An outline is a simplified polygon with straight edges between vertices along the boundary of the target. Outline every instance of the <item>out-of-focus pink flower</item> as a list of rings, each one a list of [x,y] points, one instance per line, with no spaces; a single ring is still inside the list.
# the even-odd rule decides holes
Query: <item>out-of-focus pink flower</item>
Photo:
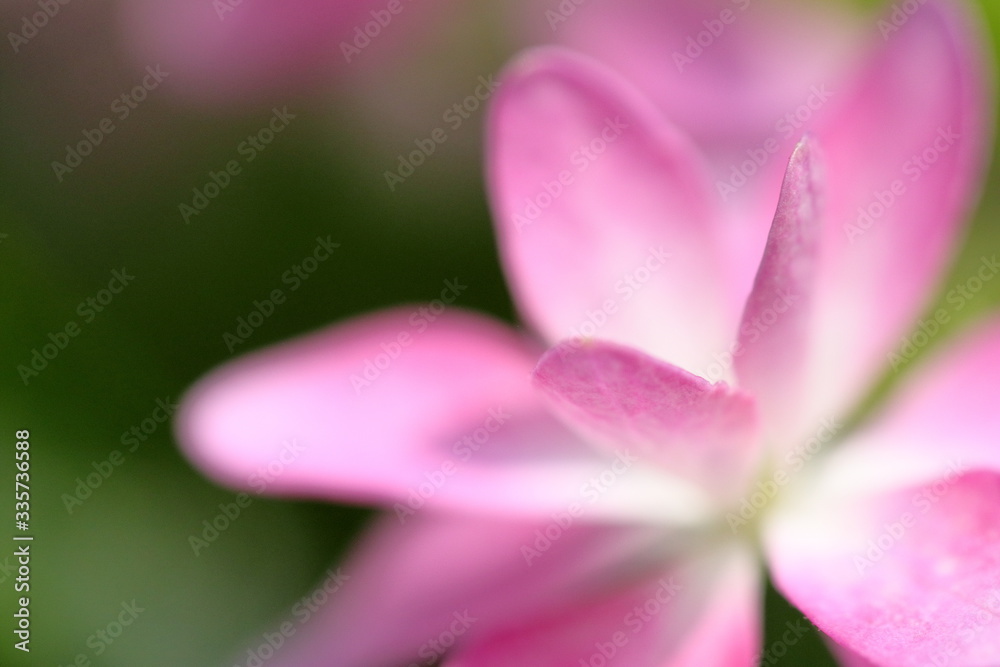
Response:
[[[802,135],[801,126],[793,116],[787,130],[774,128],[781,118],[807,101],[815,88],[823,87],[837,97],[850,79],[872,30],[863,16],[841,4],[826,2],[804,3],[793,0],[719,0],[664,2],[656,0],[624,0],[614,3],[583,3],[569,12],[556,10],[548,3],[525,2],[518,10],[519,29],[539,44],[559,44],[587,54],[613,68],[638,87],[713,160],[726,161],[774,136],[788,149]]]
[[[865,65],[808,127],[812,135],[794,149],[767,217],[751,206],[738,221],[722,201],[703,155],[640,90],[594,61],[556,49],[530,52],[510,68],[495,99],[489,130],[488,177],[505,267],[521,313],[538,338],[444,304],[379,313],[238,361],[203,380],[186,398],[179,424],[181,440],[197,464],[224,483],[246,488],[274,463],[267,492],[389,505],[392,509],[343,567],[352,580],[270,663],[300,667],[408,664],[443,657],[449,667],[588,665],[609,659],[636,666],[753,665],[760,648],[760,561],[766,562],[780,590],[837,643],[848,664],[1000,664],[995,618],[1000,612],[1000,411],[996,411],[991,371],[1000,368],[1000,321],[981,326],[938,356],[871,420],[847,431],[845,417],[864,396],[928,300],[976,193],[988,145],[988,89],[969,24],[949,2],[929,0],[865,59]],[[441,299],[454,301],[462,281],[449,278]],[[993,258],[984,258],[983,271],[1000,271]],[[296,456],[286,457],[288,439],[297,441]]]
[[[158,63],[171,72],[170,87],[191,99],[215,104],[269,98],[301,89],[307,83],[329,82],[352,70],[368,70],[373,64],[385,62],[388,54],[395,54],[418,33],[434,24],[438,3],[430,2],[414,8],[408,0],[286,0],[282,2],[241,0],[132,0],[121,4],[123,32],[138,61]]]

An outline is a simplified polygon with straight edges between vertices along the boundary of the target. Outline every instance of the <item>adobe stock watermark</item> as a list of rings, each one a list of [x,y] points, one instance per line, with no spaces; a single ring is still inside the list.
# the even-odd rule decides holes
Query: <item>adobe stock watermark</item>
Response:
[[[397,165],[395,170],[385,170],[383,174],[390,192],[395,192],[397,186],[402,184],[436,152],[437,148],[448,140],[450,132],[456,132],[473,116],[501,85],[492,74],[487,77],[479,75],[477,86],[471,94],[447,108],[442,115],[442,119],[449,129],[438,127],[432,130],[427,137],[414,140],[415,149],[397,156]]]
[[[243,515],[243,511],[253,503],[254,498],[247,493],[239,493],[234,497],[234,502],[218,504],[219,512],[212,517],[201,522],[202,529],[198,535],[193,533],[188,536],[188,543],[196,557],[211,545]],[[305,451],[305,447],[293,439],[284,441],[280,452],[273,460],[259,467],[248,476],[247,484],[259,495],[282,474]]]
[[[31,542],[23,543],[14,550],[13,554],[17,559],[17,575],[13,589],[22,595],[16,597],[16,610],[12,615],[14,628],[11,630],[17,641],[13,642],[14,648],[26,653],[30,653],[31,631],[32,618],[31,611],[32,603],[30,594],[31,588]],[[26,501],[21,501],[26,510],[30,507]],[[26,529],[27,524],[20,524],[18,528]],[[28,515],[28,511],[23,514]]]
[[[551,515],[552,522],[542,528],[536,529],[533,543],[521,545],[520,552],[529,567],[561,538],[585,512],[588,507],[593,505],[612,488],[616,485],[620,478],[626,474],[639,459],[628,450],[617,450],[615,459],[608,467],[582,484],[579,490],[580,501],[571,503],[565,510]]]
[[[36,347],[31,350],[30,359],[15,368],[25,386],[47,368],[69,344],[71,340],[80,334],[84,326],[93,322],[96,318],[135,278],[125,267],[119,270],[113,270],[106,286],[79,303],[75,311],[83,320],[82,325],[75,320],[70,320],[57,331],[48,333],[46,342],[40,348]]]
[[[574,15],[579,7],[584,4],[586,4],[591,0],[560,0],[554,8],[550,8],[545,11],[544,15],[552,31],[555,32],[561,24],[569,20],[570,17]]]
[[[859,575],[863,575],[869,569],[882,560],[888,552],[894,548],[916,524],[920,516],[925,515],[947,494],[962,475],[969,471],[968,467],[959,460],[950,462],[946,473],[936,481],[926,485],[909,500],[913,509],[902,512],[895,520],[883,524],[881,532],[875,537],[869,540],[865,552],[854,557],[853,562]]]
[[[604,326],[619,312],[619,308],[634,298],[659,270],[660,271],[673,255],[660,247],[650,247],[646,258],[634,269],[624,274],[613,286],[616,297],[605,299],[596,310],[587,310],[583,321],[570,329],[568,337],[570,346],[577,348],[583,346],[583,341],[595,337]]]
[[[747,345],[752,345],[764,334],[780,320],[781,316],[788,312],[799,301],[800,296],[785,291],[779,293],[768,308],[764,309],[750,321],[742,323],[740,330],[740,339],[730,345],[729,350],[721,353],[713,353],[713,362],[698,375],[713,383],[724,378],[735,363],[736,359],[746,353]]]
[[[89,636],[86,641],[87,648],[91,649],[91,653],[79,652],[66,667],[90,667],[94,664],[91,658],[99,658],[122,636],[127,628],[133,625],[146,608],[138,606],[136,599],[120,603],[120,609],[115,618]],[[103,659],[96,664],[106,664]],[[64,667],[61,663],[58,667]]]
[[[526,198],[523,207],[513,217],[515,227],[519,232],[536,221],[544,210],[548,209],[569,187],[574,185],[577,176],[587,171],[624,133],[631,125],[620,116],[604,118],[604,125],[596,136],[576,148],[569,157],[569,166],[559,171],[551,181],[543,181],[539,192]]]
[[[407,667],[422,667],[436,664],[456,643],[479,619],[471,615],[468,609],[460,612],[456,611],[452,615],[453,620],[441,633],[425,642],[418,650],[417,655],[424,661],[421,663],[413,662]]]
[[[213,0],[212,5],[220,21],[224,21],[227,15],[235,11],[240,6],[243,4],[243,0]]]
[[[222,340],[231,355],[239,345],[244,344],[275,312],[277,307],[285,303],[289,294],[295,292],[317,271],[321,264],[329,259],[340,244],[332,242],[330,235],[316,238],[316,246],[300,261],[281,274],[281,284],[289,286],[287,292],[281,288],[273,288],[263,300],[253,300],[251,311],[245,316],[241,316],[236,319],[236,326],[232,332],[227,331],[222,334]]]
[[[760,171],[781,148],[781,141],[786,141],[794,136],[804,133],[806,125],[814,118],[816,114],[834,94],[825,84],[811,86],[808,96],[800,105],[777,119],[773,126],[775,132],[758,146],[746,150],[747,159],[731,166],[728,179],[716,181],[716,189],[724,202],[746,184],[755,175]]]
[[[994,589],[981,597],[972,605],[977,609],[972,617],[965,619],[957,632],[948,637],[944,638],[945,646],[931,655],[931,663],[936,667],[945,667],[952,663],[953,659],[961,655],[964,647],[970,644],[987,629],[991,629],[995,637],[997,620],[1000,615],[1000,589]],[[959,664],[966,664],[964,658]]]
[[[931,170],[943,154],[949,151],[961,137],[950,126],[937,128],[937,134],[930,144],[921,152],[913,155],[903,163],[900,170],[903,178],[898,178],[887,184],[886,188],[874,191],[868,204],[858,208],[856,221],[852,222],[845,222],[842,227],[845,234],[852,244],[874,226],[909,190],[909,186],[918,182],[924,174]]]
[[[379,345],[381,352],[365,359],[360,373],[354,373],[348,378],[356,395],[360,395],[366,389],[379,379],[416,339],[416,337],[424,333],[469,286],[460,283],[457,277],[452,280],[445,280],[444,285],[439,298],[431,301],[410,314],[408,321],[410,329],[399,331],[395,337],[387,341],[383,340]]]
[[[395,17],[403,12],[411,0],[407,0],[406,4],[401,0],[390,0],[382,9],[373,9],[368,12],[371,18],[362,25],[355,26],[351,41],[341,41],[339,45],[342,54],[348,64],[377,39],[392,22]]]
[[[208,173],[208,179],[203,185],[192,188],[192,196],[190,203],[180,202],[177,209],[184,223],[189,224],[192,218],[201,214],[232,182],[234,178],[242,173],[243,167],[254,161],[289,125],[297,116],[289,112],[286,105],[280,109],[274,107],[270,118],[266,125],[240,142],[235,149],[238,157],[229,160],[217,171],[211,169]]]
[[[513,417],[499,406],[489,410],[488,415],[480,426],[454,443],[451,449],[452,456],[444,460],[437,468],[424,474],[424,480],[408,490],[405,503],[395,503],[393,507],[401,524],[405,524],[408,519],[425,506],[426,502],[437,494],[454,475],[459,472],[463,463],[467,463],[475,454],[488,444],[494,434],[498,432]]]
[[[22,17],[20,28],[17,32],[8,32],[8,39],[15,54],[49,24],[51,20],[61,12],[63,6],[68,5],[72,0],[40,0],[36,3],[40,10]]]
[[[598,641],[594,643],[595,650],[588,658],[579,660],[579,667],[608,667],[622,649],[668,606],[671,602],[683,589],[673,576],[658,579],[656,588],[644,602],[633,607],[622,619],[621,629],[610,635],[606,641]]]
[[[834,439],[844,425],[836,418],[824,418],[813,436],[798,444],[785,454],[782,466],[778,467],[765,479],[756,481],[754,490],[740,499],[738,512],[728,512],[725,517],[730,529],[734,535],[754,519],[779,493],[781,489],[789,484],[797,473],[829,443]]]
[[[919,319],[914,331],[901,339],[899,347],[886,355],[894,372],[898,372],[903,365],[915,358],[921,349],[927,346],[951,319],[952,314],[962,310],[967,304],[979,294],[986,284],[995,278],[1000,271],[1000,262],[995,255],[988,258],[983,256],[976,273],[949,290],[946,296],[946,302],[951,308],[938,308],[929,317]]]
[[[282,622],[274,632],[263,632],[258,644],[247,649],[245,659],[232,667],[261,667],[276,655],[286,642],[320,610],[328,603],[332,596],[339,592],[351,577],[342,572],[342,568],[332,569],[326,571],[326,575],[322,583],[293,605],[291,612],[292,619]]]
[[[70,515],[98,490],[126,460],[125,453],[118,449],[113,449],[100,461],[91,461],[92,470],[84,477],[77,477],[75,486],[72,493],[63,493],[61,499],[67,511]],[[149,415],[121,435],[120,441],[123,446],[128,446],[127,453],[134,453],[162,424],[166,423],[179,407],[169,398],[155,400],[156,406]]]
[[[110,102],[109,109],[115,117],[108,116],[101,119],[93,129],[82,129],[83,139],[72,145],[66,144],[64,162],[52,161],[51,166],[57,180],[60,184],[66,176],[82,165],[84,159],[93,153],[97,146],[101,145],[106,138],[116,130],[115,119],[121,122],[125,121],[139,105],[147,99],[149,93],[153,91],[169,76],[169,72],[164,72],[159,65],[146,67],[146,74],[140,82],[128,91],[122,93]]]
[[[734,24],[738,17],[738,12],[744,12],[750,5],[752,0],[731,0],[736,9],[726,8],[720,11],[717,17],[703,20],[702,24],[704,28],[695,34],[688,36],[683,52],[678,50],[673,52],[672,57],[679,72],[683,73],[686,67],[692,64],[721,37],[729,25]]]
[[[892,33],[896,32],[908,22],[910,18],[918,12],[921,6],[925,4],[927,0],[904,0],[901,2],[895,2],[892,6],[892,11],[887,19],[882,18],[877,21],[877,26],[884,40],[887,41]]]

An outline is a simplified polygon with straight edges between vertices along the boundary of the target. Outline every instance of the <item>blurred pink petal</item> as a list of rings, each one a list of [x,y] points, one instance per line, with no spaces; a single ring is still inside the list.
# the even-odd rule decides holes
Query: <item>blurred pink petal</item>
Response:
[[[541,518],[581,500],[581,483],[618,465],[618,454],[591,449],[550,417],[528,382],[536,354],[529,343],[490,319],[463,313],[444,313],[431,321],[417,310],[398,310],[371,316],[250,357],[201,381],[187,396],[178,427],[193,459],[219,480],[234,486],[283,495],[314,496],[339,500],[388,503],[404,519],[426,505]],[[587,521],[606,517],[687,522],[698,519],[707,508],[700,489],[674,489],[653,465],[629,462],[630,485],[615,485],[588,507]]]
[[[993,665],[1000,654],[1000,557],[1000,474],[992,471],[965,472],[960,464],[941,470],[937,481],[880,495],[820,496],[773,517],[766,540],[768,557],[778,588],[831,638],[879,664],[915,667],[936,664]]]
[[[507,627],[482,641],[472,642],[443,665],[447,667],[499,667],[518,664],[527,667],[576,667],[581,664],[619,664],[637,667],[699,667],[703,665],[749,665],[759,651],[761,622],[760,617],[759,575],[752,555],[743,549],[730,549],[726,552],[700,555],[687,561],[662,563],[661,569],[635,581],[626,580],[603,596],[576,602],[573,606],[548,615],[537,614],[509,620]]]
[[[952,664],[993,665],[1000,650],[1000,553],[996,549],[1000,536],[1000,414],[989,369],[1000,369],[1000,320],[959,339],[922,370],[872,426],[851,439],[834,454],[794,505],[789,503],[771,521],[766,542],[776,582],[780,589],[834,639],[878,663],[898,665]]]
[[[308,82],[319,82],[377,59],[409,38],[413,21],[428,21],[428,6],[415,10],[405,2],[389,3],[383,0],[293,0],[275,1],[197,0],[133,0],[121,4],[123,29],[139,61],[159,64],[172,75],[167,84],[192,99],[213,103],[270,97],[276,92],[287,94]],[[400,8],[395,14],[388,10],[390,3]]]
[[[493,321],[472,315],[447,313],[431,324],[422,318],[410,320],[410,312],[402,309],[373,316],[268,351],[260,352],[203,380],[190,394],[180,421],[185,440],[200,445],[191,451],[201,465],[229,484],[244,484],[259,467],[277,459],[293,438],[300,450],[288,469],[274,480],[272,491],[324,492],[336,487],[348,496],[374,497],[408,480],[409,469],[426,470],[451,443],[455,424],[477,425],[498,408],[518,414],[533,409],[530,396],[522,389],[534,356],[529,345]],[[393,419],[382,418],[381,407],[393,404]]]
[[[396,519],[387,517],[374,526],[339,570],[350,578],[314,618],[297,633],[294,641],[267,664],[277,667],[328,667],[334,655],[338,667],[423,663],[439,655],[433,642],[445,634],[444,643],[453,643],[456,638],[447,636],[458,615],[476,620],[456,626],[461,643],[478,640],[522,617],[556,612],[585,599],[607,593],[605,581],[618,575],[621,562],[641,554],[662,554],[663,531],[622,526],[574,526],[550,544],[547,551],[527,565],[521,548],[537,543],[547,525],[484,519],[480,516],[422,513],[401,527]]]
[[[626,447],[633,455],[658,463],[684,480],[697,483],[722,503],[729,501],[758,463],[760,451],[754,402],[748,395],[723,385],[713,385],[685,371],[630,349],[595,341],[579,343],[575,341],[558,345],[544,354],[535,371],[534,381],[551,399],[556,412],[565,416],[569,424],[582,426],[590,440],[604,444],[611,451]]]
[[[762,260],[744,312],[733,354],[740,384],[758,399],[763,421],[771,428],[767,434],[771,439],[780,437],[799,431],[800,402],[805,383],[802,371],[809,353],[809,329],[815,280],[818,269],[822,206],[821,181],[814,142],[805,139],[795,150],[790,160]]]
[[[857,57],[860,27],[859,17],[831,3],[806,3],[777,0],[622,0],[612,3],[585,3],[564,21],[546,20],[545,7],[525,2],[523,24],[541,41],[554,41],[592,55],[617,70],[649,95],[662,112],[696,140],[720,167],[747,158],[745,150],[761,146],[769,137],[781,138],[783,156],[805,129],[794,116],[789,122],[785,116],[808,100],[821,84],[837,90]]]
[[[951,3],[930,0],[887,40],[881,53],[876,54],[859,84],[839,100],[840,107],[815,130],[824,149],[828,175],[828,224],[823,235],[824,267],[817,293],[816,345],[813,356],[811,394],[814,415],[842,411],[857,401],[932,296],[977,195],[992,143],[990,117],[991,82],[983,70],[980,41],[969,19]]]
[[[994,320],[959,337],[924,362],[866,425],[855,433],[823,463],[830,477],[849,485],[849,491],[859,490],[870,493],[929,483],[956,460],[970,470],[989,470],[1000,473],[1000,421],[994,375],[1000,367],[1000,320]]]
[[[638,347],[678,365],[695,369],[725,344],[738,318],[738,295],[726,293],[725,265],[717,252],[718,218],[699,153],[632,89],[596,64],[557,51],[536,51],[522,57],[507,71],[491,112],[487,163],[494,213],[508,278],[523,315],[550,342],[573,336],[594,336]]]

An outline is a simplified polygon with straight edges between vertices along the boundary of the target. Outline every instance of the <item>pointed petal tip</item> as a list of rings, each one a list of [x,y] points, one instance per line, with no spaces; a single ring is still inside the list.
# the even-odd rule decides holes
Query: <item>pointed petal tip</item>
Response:
[[[789,173],[796,168],[801,175],[801,184],[809,186],[809,191],[815,198],[821,191],[821,185],[823,180],[824,168],[823,150],[819,140],[814,133],[805,133],[796,145],[789,160]]]
[[[801,160],[806,161],[814,159],[818,150],[818,140],[815,134],[811,132],[806,132],[801,137],[793,150],[792,157],[793,160]]]

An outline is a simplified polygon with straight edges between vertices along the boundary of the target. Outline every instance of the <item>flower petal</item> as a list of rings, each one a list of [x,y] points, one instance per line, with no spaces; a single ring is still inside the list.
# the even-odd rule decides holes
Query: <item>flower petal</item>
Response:
[[[824,229],[823,266],[816,295],[816,339],[809,396],[814,397],[814,414],[840,413],[863,397],[863,392],[884,367],[885,357],[921,313],[953,252],[956,239],[975,200],[991,145],[988,114],[991,85],[984,71],[980,37],[957,3],[929,0],[911,14],[878,23],[886,41],[856,86],[840,97],[839,106],[814,130],[824,150],[828,187],[827,210],[833,224]]]
[[[798,3],[764,0],[671,0],[620,0],[614,3],[587,3],[575,9],[571,17],[563,17],[529,2],[533,11],[525,11],[525,30],[536,31],[548,41],[552,39],[602,60],[642,88],[666,114],[716,158],[720,179],[729,180],[730,168],[748,158],[747,151],[760,148],[766,140],[792,141],[781,147],[785,155],[797,138],[791,135],[802,126],[793,113],[807,102],[818,83],[836,88],[849,69],[858,19],[850,12],[829,3]]]
[[[869,425],[853,435],[823,463],[831,479],[848,483],[853,490],[870,492],[926,483],[939,475],[941,470],[956,462],[966,469],[985,469],[1000,472],[1000,412],[997,408],[995,374],[1000,367],[1000,318],[977,326],[949,343],[920,366]]]
[[[338,25],[347,30],[363,17],[368,1],[328,2],[321,0],[293,0],[280,5],[247,2],[237,7],[228,4],[182,0],[136,0],[122,5],[123,23],[138,61],[158,63],[172,75],[167,84],[196,99],[216,102],[273,92],[273,88],[286,88],[290,82],[296,82],[308,72],[318,74],[323,63],[331,62],[336,56],[336,37]]]
[[[450,311],[430,321],[418,311],[401,309],[367,317],[243,359],[202,380],[187,396],[179,419],[179,438],[191,457],[205,470],[227,484],[270,494],[320,497],[359,502],[391,503],[402,521],[426,505],[536,517],[580,505],[579,515],[594,521],[608,516],[687,521],[699,508],[689,495],[679,496],[664,485],[658,472],[638,464],[629,469],[629,484],[591,484],[616,465],[615,455],[589,449],[550,416],[528,382],[536,350],[507,328],[487,318]]]
[[[799,399],[804,388],[803,367],[809,351],[809,329],[812,311],[811,304],[818,265],[821,209],[822,205],[815,144],[809,139],[804,139],[796,148],[790,159],[774,219],[754,285],[745,308],[733,357],[741,387],[746,388],[759,402],[762,422],[770,427],[769,437],[775,437],[774,430],[780,428],[798,432],[801,427],[795,423],[800,412]]]
[[[662,465],[665,469],[710,491],[714,497],[740,492],[740,483],[747,479],[758,455],[757,420],[753,399],[722,384],[712,384],[683,370],[628,348],[598,341],[563,342],[545,354],[535,370],[534,381],[552,400],[557,410],[570,425],[578,426],[595,441],[610,449],[627,448],[637,455]]]
[[[409,39],[426,28],[439,3],[427,2],[417,11],[387,12],[385,0],[286,0],[282,2],[203,2],[199,0],[134,0],[121,5],[122,22],[136,60],[142,64],[157,63],[171,75],[165,84],[193,101],[214,104],[274,99],[302,89],[304,84],[327,83],[333,74],[337,78],[381,61]]]
[[[598,336],[642,349],[683,367],[698,368],[710,361],[710,353],[723,348],[738,320],[738,296],[726,294],[725,264],[716,249],[718,215],[701,158],[689,142],[663,120],[649,102],[611,73],[586,59],[559,50],[538,50],[525,55],[508,70],[497,93],[489,124],[487,168],[493,208],[508,277],[524,317],[551,342],[574,336]]]
[[[365,667],[396,664],[428,664],[457,643],[474,642],[517,619],[562,609],[580,597],[590,595],[597,583],[615,574],[627,558],[654,550],[663,540],[662,529],[577,525],[559,531],[541,556],[528,565],[522,551],[525,546],[539,547],[539,534],[548,528],[542,525],[427,513],[402,526],[388,518],[378,523],[339,571],[349,578],[322,608],[307,618],[309,624],[298,628],[293,640],[272,659],[273,667],[329,667],[333,655],[339,667]]]
[[[532,21],[525,31],[546,32],[545,41],[553,39],[598,59],[615,69],[650,97],[662,113],[693,139],[710,160],[715,198],[725,211],[725,262],[736,286],[746,291],[752,283],[774,211],[775,194],[780,186],[786,159],[802,135],[811,130],[833,100],[839,99],[856,73],[860,38],[865,30],[878,37],[872,22],[864,15],[838,3],[799,3],[780,0],[671,0],[621,0],[614,3],[585,3],[567,17],[532,4],[533,11],[523,13]]]
[[[767,531],[767,549],[779,587],[837,642],[878,664],[905,665],[941,664],[990,665],[1000,663],[999,622],[994,625],[991,616],[1000,616],[1000,556],[995,549],[1000,533],[1000,422],[991,370],[1000,368],[1000,319],[960,337],[917,372],[901,394],[867,427],[826,458],[814,477],[801,480],[801,492],[780,506]]]
[[[996,548],[1000,534],[1000,474],[990,471],[966,472],[956,469],[943,471],[936,482],[878,494],[838,494],[816,491],[783,506],[766,527],[765,543],[776,586],[822,630],[841,644],[877,664],[910,667],[951,664],[985,666],[1000,664],[1000,553]]]
[[[515,665],[527,667],[577,667],[581,665],[619,664],[640,667],[725,667],[742,665],[750,667],[759,652],[761,635],[759,577],[753,557],[743,549],[734,549],[722,556],[718,554],[691,558],[620,587],[601,597],[578,600],[570,607],[548,615],[536,614],[508,620],[508,627],[460,651],[445,667],[497,667]]]

